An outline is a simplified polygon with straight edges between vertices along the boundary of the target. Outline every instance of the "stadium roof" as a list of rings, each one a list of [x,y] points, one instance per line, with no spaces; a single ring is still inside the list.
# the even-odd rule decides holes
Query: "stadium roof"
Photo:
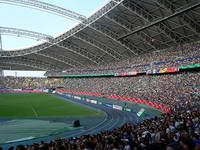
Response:
[[[75,27],[61,35],[55,38],[43,34],[20,29],[0,27],[0,30],[12,34],[20,34],[34,38],[40,38],[45,40],[45,42],[36,46],[12,51],[0,51],[0,66],[7,66],[13,70],[65,70],[70,68],[81,67],[92,65],[106,64],[112,61],[117,61],[122,60],[149,52],[153,51],[162,50],[177,45],[200,40],[200,0],[120,0],[110,0],[108,3],[95,13],[88,18],[78,14],[53,5],[38,2],[38,4],[23,3],[23,5],[34,7],[40,7],[48,11],[61,15],[65,15],[81,22]],[[18,1],[10,0],[11,1],[17,2]]]

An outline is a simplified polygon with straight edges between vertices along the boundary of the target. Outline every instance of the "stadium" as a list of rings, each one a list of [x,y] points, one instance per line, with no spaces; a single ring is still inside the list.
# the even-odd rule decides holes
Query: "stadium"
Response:
[[[47,13],[68,18],[76,22],[75,26],[55,37],[48,34],[19,28],[0,26],[0,149],[19,150],[200,150],[200,41],[200,0],[109,0],[89,17],[53,4],[36,0],[0,0],[0,4],[12,5],[29,9],[35,9]],[[43,41],[24,48],[5,50],[1,38],[5,34],[25,37]],[[6,70],[31,71],[45,71],[45,77],[30,77],[8,76],[4,74]]]

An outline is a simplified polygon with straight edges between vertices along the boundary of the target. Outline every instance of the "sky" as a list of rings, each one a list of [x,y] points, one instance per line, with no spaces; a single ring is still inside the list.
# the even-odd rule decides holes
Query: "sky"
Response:
[[[29,30],[32,31],[38,32],[49,35],[55,37],[70,29],[75,26],[78,22],[70,19],[53,14],[52,14],[42,11],[36,9],[26,8],[25,7],[6,4],[0,2],[0,26],[3,27],[9,27]],[[99,9],[109,1],[107,0],[39,0],[43,2],[44,2],[65,8],[66,9],[76,12],[87,17],[94,13],[97,9]],[[26,38],[13,36],[9,35],[2,35],[2,46],[3,50],[13,50],[32,46],[42,42],[43,41],[38,41]],[[4,75],[8,75],[6,71],[4,71]],[[24,73],[24,76],[26,76],[26,73]],[[18,74],[16,75],[20,74],[22,73],[16,73]],[[29,74],[31,75],[30,71]],[[23,77],[23,72],[22,75]],[[34,75],[36,74],[35,72]]]

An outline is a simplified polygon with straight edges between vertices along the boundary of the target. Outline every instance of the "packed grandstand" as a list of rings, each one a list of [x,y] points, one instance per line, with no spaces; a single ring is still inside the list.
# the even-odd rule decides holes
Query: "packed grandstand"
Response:
[[[152,0],[148,1],[126,0],[112,0],[92,16],[82,21],[84,22],[62,35],[52,40],[55,43],[44,43],[29,49],[25,49],[15,52],[0,52],[0,60],[2,65],[10,65],[15,69],[23,70],[23,65],[28,70],[32,69],[47,70],[45,78],[2,76],[0,78],[0,91],[7,92],[17,90],[25,91],[28,90],[48,90],[50,94],[54,93],[62,95],[64,93],[75,95],[74,97],[88,96],[93,96],[99,98],[110,98],[115,101],[123,101],[130,103],[136,103],[143,104],[154,107],[162,112],[163,114],[137,122],[126,122],[123,126],[106,131],[100,131],[95,134],[86,134],[75,137],[55,139],[51,141],[43,141],[26,145],[21,144],[15,147],[10,147],[9,150],[15,149],[18,150],[200,150],[200,45],[199,40],[200,22],[199,17],[193,18],[192,14],[198,14],[200,1],[184,1]],[[129,20],[131,12],[139,23],[134,23]],[[176,28],[171,27],[175,24],[183,25]],[[142,38],[143,42],[139,43],[137,38]],[[89,36],[95,31],[93,39]],[[117,19],[117,16],[122,12],[122,16]],[[84,45],[90,45],[87,50]],[[157,12],[162,10],[165,14]],[[101,25],[104,21],[109,23]],[[98,44],[98,38],[102,40]],[[155,28],[159,28],[154,33]],[[67,53],[66,49],[71,49]],[[122,105],[128,107],[126,103]],[[126,15],[126,19],[122,18]],[[163,33],[159,33],[160,29]]]

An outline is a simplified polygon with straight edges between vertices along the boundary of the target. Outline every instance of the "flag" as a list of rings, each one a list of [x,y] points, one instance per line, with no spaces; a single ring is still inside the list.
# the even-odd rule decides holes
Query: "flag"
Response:
[[[159,72],[162,73],[163,73],[167,72],[167,68],[161,68]]]
[[[167,72],[178,72],[180,70],[176,67],[168,67],[167,70]]]
[[[117,105],[113,105],[113,109],[122,110],[122,106]]]
[[[152,74],[152,71],[151,70],[147,70],[146,72],[147,76],[148,74]]]
[[[143,109],[142,107],[139,112],[137,114],[138,117],[144,117],[145,111],[144,107]]]
[[[132,72],[128,72],[128,75],[137,75],[137,72],[135,71],[130,71]]]
[[[158,69],[153,69],[153,72],[151,73],[156,74],[160,72],[160,70]]]
[[[130,108],[126,108],[123,110],[130,112],[131,112],[131,109]]]

